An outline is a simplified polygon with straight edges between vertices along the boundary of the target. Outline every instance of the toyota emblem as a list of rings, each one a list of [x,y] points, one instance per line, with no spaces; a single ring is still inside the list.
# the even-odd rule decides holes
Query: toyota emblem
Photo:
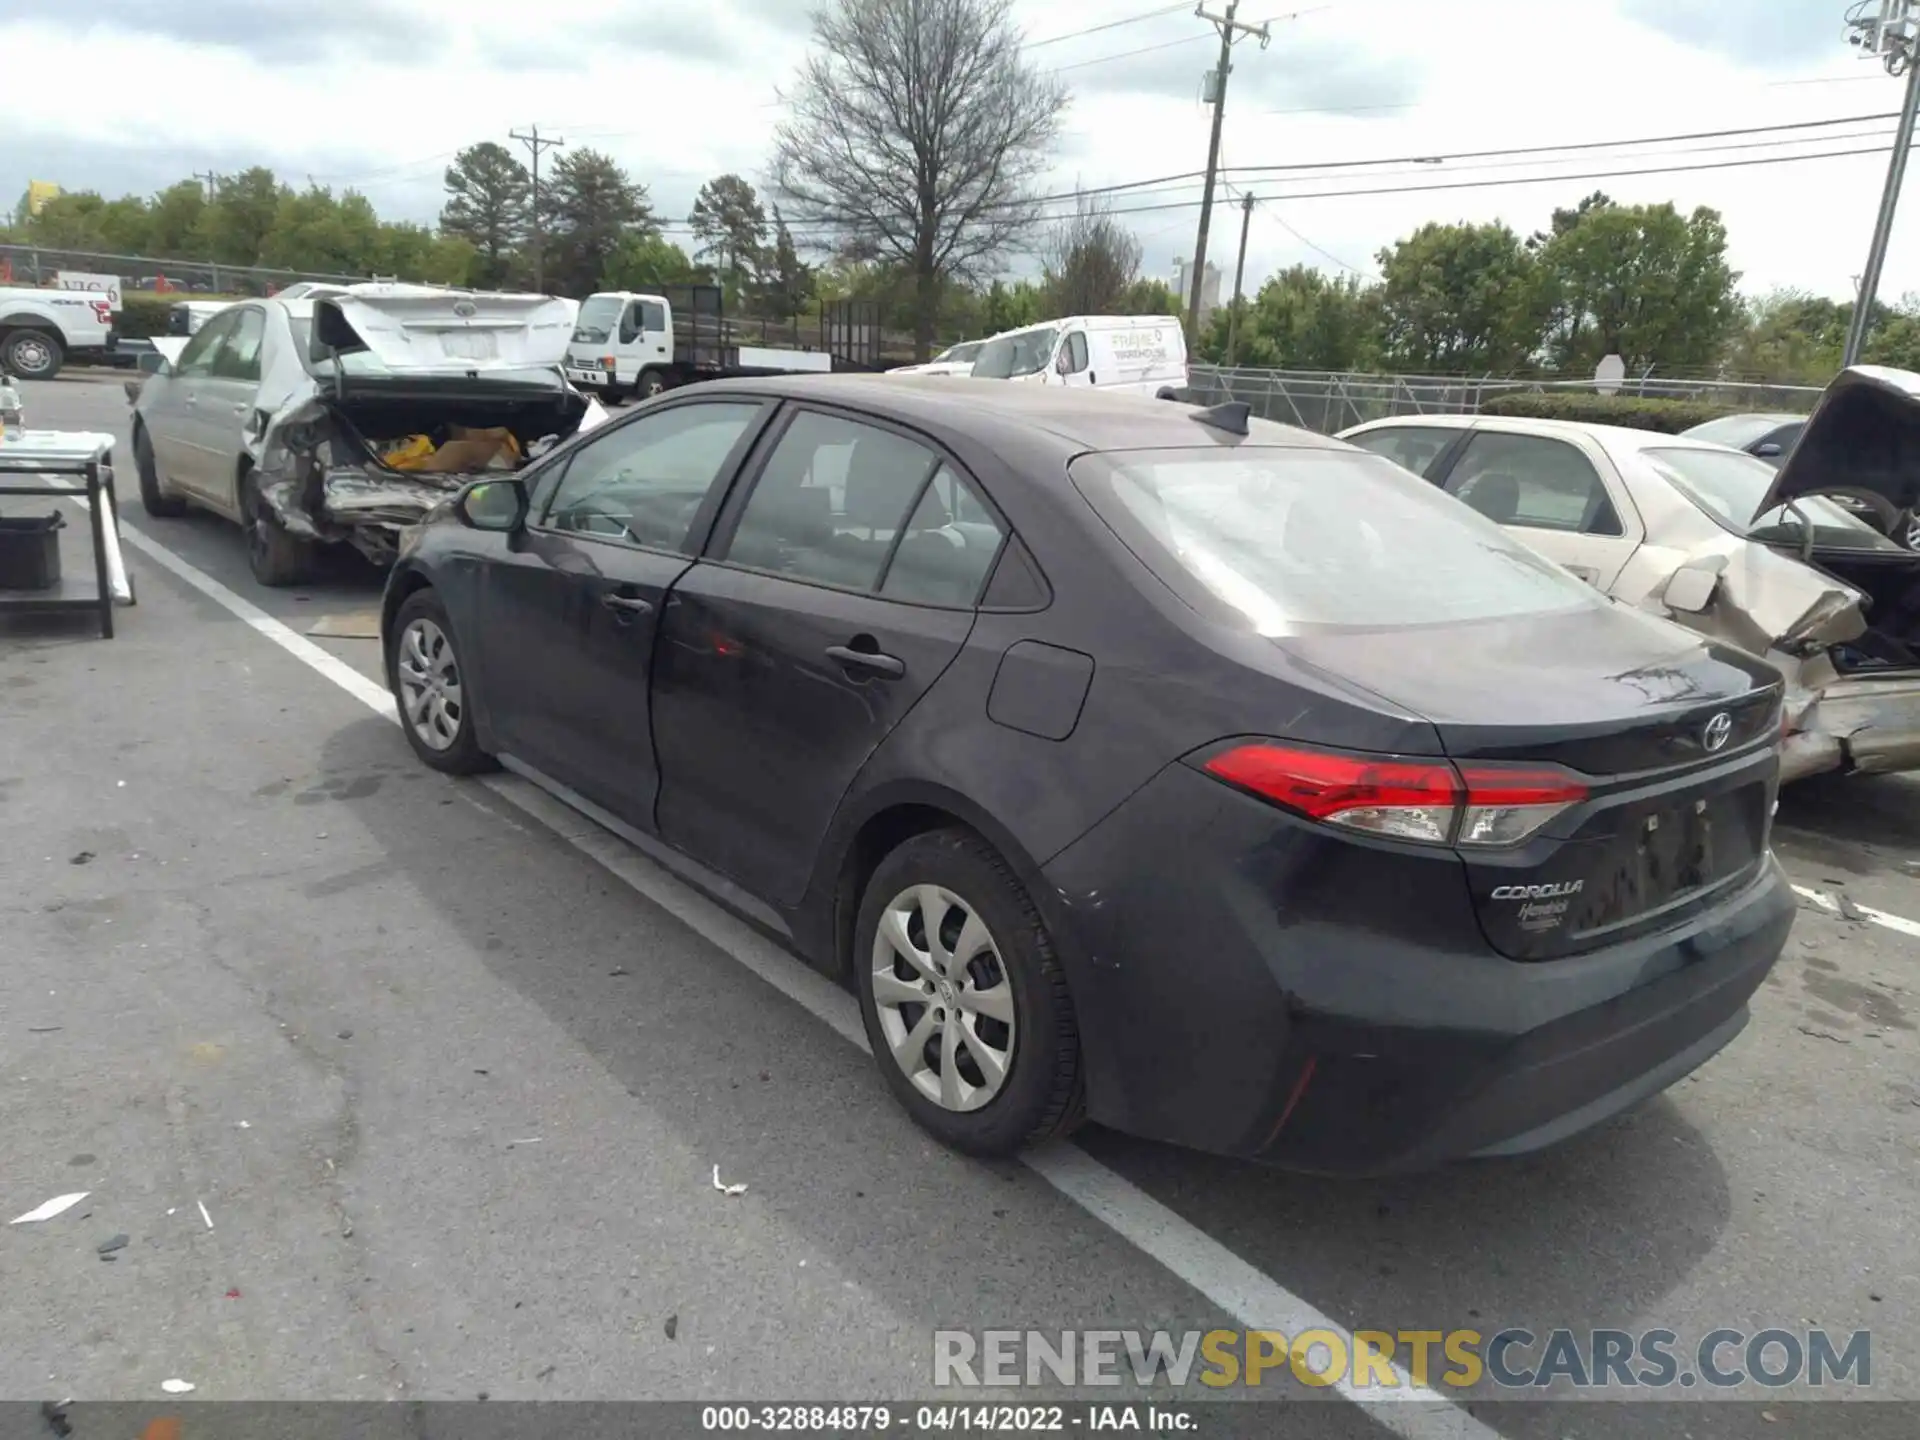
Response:
[[[1716,753],[1725,747],[1731,737],[1733,726],[1731,716],[1724,711],[1712,717],[1705,725],[1702,732],[1702,744],[1707,753]]]
[[[477,312],[477,308],[473,302],[464,299],[454,303],[452,308],[455,315],[463,319],[474,317]]]

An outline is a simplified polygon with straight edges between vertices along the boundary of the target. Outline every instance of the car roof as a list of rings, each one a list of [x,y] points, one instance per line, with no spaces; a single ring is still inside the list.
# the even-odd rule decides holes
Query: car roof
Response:
[[[1504,432],[1567,439],[1582,436],[1592,438],[1611,450],[1635,451],[1651,448],[1689,448],[1725,451],[1728,446],[1683,435],[1631,427],[1527,417],[1475,414],[1471,415],[1409,415],[1393,417],[1350,429],[1348,434],[1399,427],[1465,429],[1484,424],[1496,425]]]
[[[984,428],[1053,437],[1083,451],[1193,447],[1232,442],[1235,437],[1193,419],[1198,407],[1134,394],[1116,394],[1093,387],[1063,387],[997,380],[903,374],[844,374],[728,379],[700,385],[700,393],[749,393],[848,406],[924,427],[966,430]],[[1316,433],[1250,417],[1246,442],[1266,447],[1348,450],[1346,443]]]

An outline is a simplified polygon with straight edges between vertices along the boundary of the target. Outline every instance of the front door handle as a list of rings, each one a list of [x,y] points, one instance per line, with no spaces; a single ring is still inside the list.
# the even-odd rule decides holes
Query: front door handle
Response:
[[[623,595],[608,591],[601,596],[602,605],[617,612],[625,612],[635,615],[645,615],[654,611],[652,603],[640,597]]]
[[[825,655],[845,666],[867,670],[888,678],[900,678],[906,673],[906,664],[900,659],[890,655],[838,645],[826,647]]]

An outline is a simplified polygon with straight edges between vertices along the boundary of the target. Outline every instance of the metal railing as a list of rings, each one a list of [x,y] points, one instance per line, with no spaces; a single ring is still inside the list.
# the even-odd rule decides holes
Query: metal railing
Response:
[[[1307,372],[1197,365],[1189,367],[1190,387],[1198,404],[1243,401],[1261,418],[1330,434],[1367,421],[1398,416],[1477,413],[1493,396],[1521,392],[1595,392],[1592,379],[1399,375],[1350,372]],[[1614,393],[1622,396],[1702,401],[1736,410],[1805,412],[1821,392],[1820,388],[1738,380],[1647,377],[1619,381]]]
[[[163,279],[169,289],[216,295],[260,296],[301,281],[356,283],[370,277],[160,257],[92,252],[7,243],[0,245],[0,272],[10,271],[13,284],[32,286],[50,285],[59,270],[119,276],[125,292],[155,292]]]

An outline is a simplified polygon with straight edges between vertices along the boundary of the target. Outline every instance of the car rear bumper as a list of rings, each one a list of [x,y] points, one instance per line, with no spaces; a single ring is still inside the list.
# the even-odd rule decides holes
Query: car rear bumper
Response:
[[[1744,1027],[1748,1002],[1782,951],[1796,908],[1783,872],[1769,855],[1738,891],[1676,929],[1563,959],[1515,963],[1491,953],[1480,936],[1457,860],[1383,848],[1370,855],[1176,765],[1048,866],[1049,901],[1080,1015],[1093,1119],[1137,1134],[1309,1171],[1365,1175],[1425,1168],[1468,1156],[1513,1154],[1548,1146],[1658,1093],[1715,1054]]]

